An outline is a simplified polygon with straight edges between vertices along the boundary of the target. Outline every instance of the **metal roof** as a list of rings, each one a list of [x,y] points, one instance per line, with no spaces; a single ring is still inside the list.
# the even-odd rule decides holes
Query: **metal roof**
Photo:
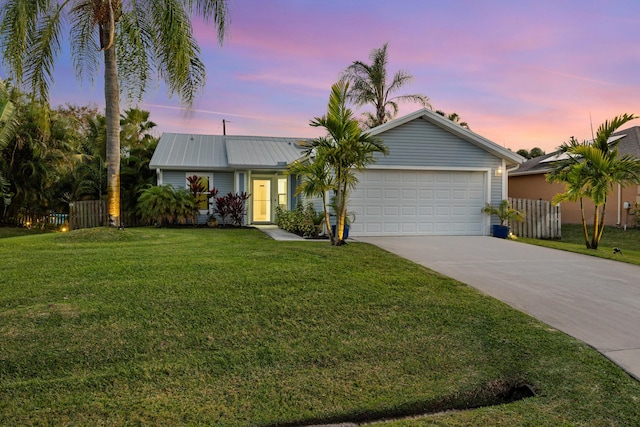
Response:
[[[302,139],[296,138],[262,137],[248,136],[225,136],[225,142],[229,166],[234,167],[275,168],[284,168],[289,164],[301,157],[303,149],[297,144]]]
[[[161,137],[150,162],[150,168],[175,169],[226,169],[239,167],[285,169],[287,165],[301,157],[303,149],[297,144],[303,138],[290,138],[251,136],[235,136],[164,133]]]

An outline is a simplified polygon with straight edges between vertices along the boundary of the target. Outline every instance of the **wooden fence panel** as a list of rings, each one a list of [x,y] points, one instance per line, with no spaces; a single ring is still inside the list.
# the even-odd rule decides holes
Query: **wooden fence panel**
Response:
[[[107,200],[91,200],[89,201],[77,201],[70,204],[70,228],[71,230],[104,226],[108,223]]]
[[[509,224],[513,233],[518,236],[545,239],[557,239],[561,238],[561,209],[560,205],[553,205],[550,201],[508,198],[510,205],[515,209],[524,212],[525,216],[524,222],[515,222]]]

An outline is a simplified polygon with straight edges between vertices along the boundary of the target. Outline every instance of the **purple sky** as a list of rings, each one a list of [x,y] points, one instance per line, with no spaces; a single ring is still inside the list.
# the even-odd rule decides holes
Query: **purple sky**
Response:
[[[478,134],[514,150],[538,146],[550,152],[572,135],[581,140],[591,137],[590,116],[595,128],[605,120],[626,112],[640,114],[640,3],[636,0],[469,1],[385,0],[230,0],[231,22],[229,36],[221,48],[212,29],[199,24],[195,28],[207,66],[207,85],[196,101],[190,115],[181,110],[178,98],[169,98],[162,84],[151,88],[140,107],[152,111],[151,119],[159,124],[157,131],[222,134],[222,119],[226,119],[228,134],[313,137],[323,132],[308,126],[309,120],[325,112],[331,85],[338,79],[340,72],[355,60],[367,60],[371,50],[389,42],[389,71],[408,70],[415,78],[402,92],[427,94],[434,108],[459,114]],[[51,97],[53,103],[104,104],[101,81],[78,83],[67,56],[58,59]],[[401,104],[400,116],[416,110],[418,105]],[[640,125],[639,119],[628,125]]]

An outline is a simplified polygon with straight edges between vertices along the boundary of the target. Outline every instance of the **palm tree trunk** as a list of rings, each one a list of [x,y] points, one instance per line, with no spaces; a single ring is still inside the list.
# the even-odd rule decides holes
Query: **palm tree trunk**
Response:
[[[329,213],[327,208],[326,197],[326,192],[323,192],[323,194],[322,198],[323,204],[324,218],[327,229],[327,231],[329,234],[331,244],[334,245],[334,237],[333,233],[331,229],[330,218]]]
[[[598,244],[601,239],[604,229],[605,224],[606,204],[606,198],[602,206],[602,212],[600,222],[600,229],[599,231],[597,240]]]
[[[114,44],[104,51],[105,73],[105,105],[106,127],[106,147],[107,169],[107,183],[109,226],[120,227],[120,123],[119,100],[119,89],[117,73],[116,56],[116,45]],[[108,27],[102,30],[108,32]]]
[[[597,239],[599,228],[599,206],[595,204],[594,213],[594,218],[593,233],[591,242],[590,249],[597,249],[598,245]]]
[[[586,248],[589,249],[591,248],[589,238],[588,230],[585,217],[583,202],[583,198],[581,196],[580,201],[581,217],[582,221],[583,231],[585,239]]]

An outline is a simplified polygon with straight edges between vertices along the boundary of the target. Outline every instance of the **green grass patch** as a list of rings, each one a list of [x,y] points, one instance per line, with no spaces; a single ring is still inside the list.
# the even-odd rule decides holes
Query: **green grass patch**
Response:
[[[0,226],[0,239],[4,238],[25,236],[46,233],[51,231],[48,230],[43,230],[39,228],[14,227]]]
[[[256,426],[296,425],[324,421],[358,420],[497,403],[495,396],[516,383],[533,384],[538,396],[512,403],[441,415],[434,419],[399,421],[389,425],[634,425],[640,417],[640,385],[593,349],[463,284],[371,246],[357,242],[340,248],[317,242],[275,242],[257,230],[173,229],[140,228],[123,230],[95,229],[0,240],[0,339],[0,425],[177,425]]]
[[[629,228],[625,230],[622,228],[606,226],[599,247],[595,250],[586,248],[582,226],[571,224],[562,226],[562,239],[558,240],[546,240],[526,238],[518,238],[523,242],[592,256],[640,265],[640,228]],[[614,253],[613,248],[618,248],[623,252],[619,253]]]

